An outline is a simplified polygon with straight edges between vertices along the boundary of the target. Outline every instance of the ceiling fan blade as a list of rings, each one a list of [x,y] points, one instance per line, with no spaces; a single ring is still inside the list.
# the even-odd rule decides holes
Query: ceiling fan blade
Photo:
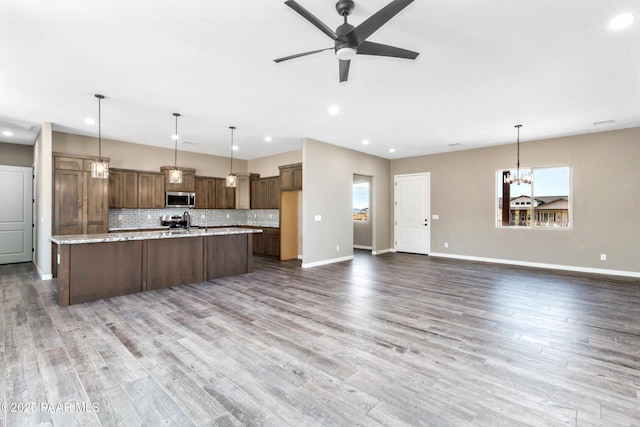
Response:
[[[415,0],[394,0],[388,4],[366,20],[359,25],[349,33],[356,41],[358,46],[362,43],[371,35],[397,14]]]
[[[344,82],[348,80],[349,71],[350,65],[350,60],[339,60],[339,68],[340,82]]]
[[[418,52],[373,42],[365,41],[357,47],[357,54],[391,57],[409,59],[415,59],[419,54]]]
[[[284,3],[297,12],[308,21],[319,29],[333,40],[335,41],[339,39],[338,35],[329,27],[321,21],[309,11],[299,4],[294,0],[289,0]]]
[[[329,48],[321,49],[292,55],[280,58],[273,60],[277,63],[282,62],[288,60],[313,54],[329,50],[333,50],[335,48],[331,47]]]

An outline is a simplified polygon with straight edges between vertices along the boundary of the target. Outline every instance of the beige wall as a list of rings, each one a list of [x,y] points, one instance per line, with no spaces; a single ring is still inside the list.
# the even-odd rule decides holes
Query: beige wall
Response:
[[[516,144],[472,150],[402,159],[391,161],[391,181],[394,175],[422,172],[431,172],[431,213],[439,215],[439,219],[431,221],[431,250],[436,253],[583,268],[631,272],[640,272],[640,222],[637,217],[640,210],[640,169],[637,164],[640,154],[640,128],[573,136],[521,143],[521,164],[526,167],[539,167],[565,165],[571,166],[573,225],[570,230],[541,230],[506,228],[496,228],[496,170],[515,167]],[[602,253],[607,253],[607,261],[599,261]]]
[[[0,142],[0,164],[2,165],[28,167],[32,167],[34,158],[34,147],[30,145],[14,144]]]
[[[110,158],[110,167],[138,170],[159,172],[161,166],[174,165],[174,150],[171,149],[105,139],[102,139],[102,156]],[[226,157],[215,156],[178,150],[177,163],[179,167],[191,168],[196,169],[196,174],[203,176],[222,177],[227,175],[230,170],[230,159]],[[98,152],[98,138],[58,132],[53,132],[53,151],[58,152],[82,155],[97,156]],[[233,159],[233,171],[237,173],[247,172],[247,160]]]
[[[252,173],[260,174],[261,177],[265,177],[278,176],[280,173],[279,166],[298,163],[302,162],[302,150],[296,150],[288,152],[282,153],[248,161],[248,170]]]
[[[352,187],[354,174],[372,176],[372,190],[373,252],[381,252],[390,249],[390,218],[389,214],[390,194],[389,160],[365,154],[333,145],[305,138],[303,142],[303,214],[302,218],[304,239],[303,244],[303,266],[310,266],[353,257]],[[315,221],[315,215],[321,215],[322,221]]]

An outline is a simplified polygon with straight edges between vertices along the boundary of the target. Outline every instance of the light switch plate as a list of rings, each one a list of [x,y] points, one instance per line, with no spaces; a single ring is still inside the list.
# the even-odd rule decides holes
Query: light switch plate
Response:
[[[322,221],[322,216],[320,215],[315,215],[314,220],[317,221]]]

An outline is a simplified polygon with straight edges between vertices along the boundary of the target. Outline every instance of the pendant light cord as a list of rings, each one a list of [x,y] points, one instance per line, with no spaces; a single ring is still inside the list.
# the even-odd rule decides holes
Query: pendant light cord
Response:
[[[102,162],[101,153],[101,100],[105,98],[105,96],[100,94],[95,94],[94,96],[98,99],[99,105],[99,117],[98,121],[99,137],[99,162]]]
[[[519,157],[519,137],[520,127],[523,125],[515,125],[515,126],[517,129],[517,172],[516,176],[519,178],[519,168],[520,164]]]
[[[174,169],[177,170],[177,154],[178,134],[178,117],[181,115],[178,113],[172,113],[175,117],[175,133],[174,138],[175,142],[174,159]]]
[[[230,161],[231,159],[230,168],[230,174],[234,173],[233,172],[233,150],[234,134],[235,126],[230,126],[231,132],[231,152]]]

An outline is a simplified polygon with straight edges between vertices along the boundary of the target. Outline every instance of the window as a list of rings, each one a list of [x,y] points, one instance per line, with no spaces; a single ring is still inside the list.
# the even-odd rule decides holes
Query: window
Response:
[[[366,222],[368,221],[369,214],[369,210],[370,190],[369,182],[362,182],[358,183],[354,183],[353,186],[353,210],[352,208],[353,221]]]
[[[567,165],[563,167],[520,169],[521,176],[532,175],[532,184],[520,183],[504,184],[504,178],[510,174],[516,176],[516,170],[499,170],[497,174],[497,227],[506,227],[548,228],[567,229],[570,224],[571,213],[570,208],[570,169]]]

